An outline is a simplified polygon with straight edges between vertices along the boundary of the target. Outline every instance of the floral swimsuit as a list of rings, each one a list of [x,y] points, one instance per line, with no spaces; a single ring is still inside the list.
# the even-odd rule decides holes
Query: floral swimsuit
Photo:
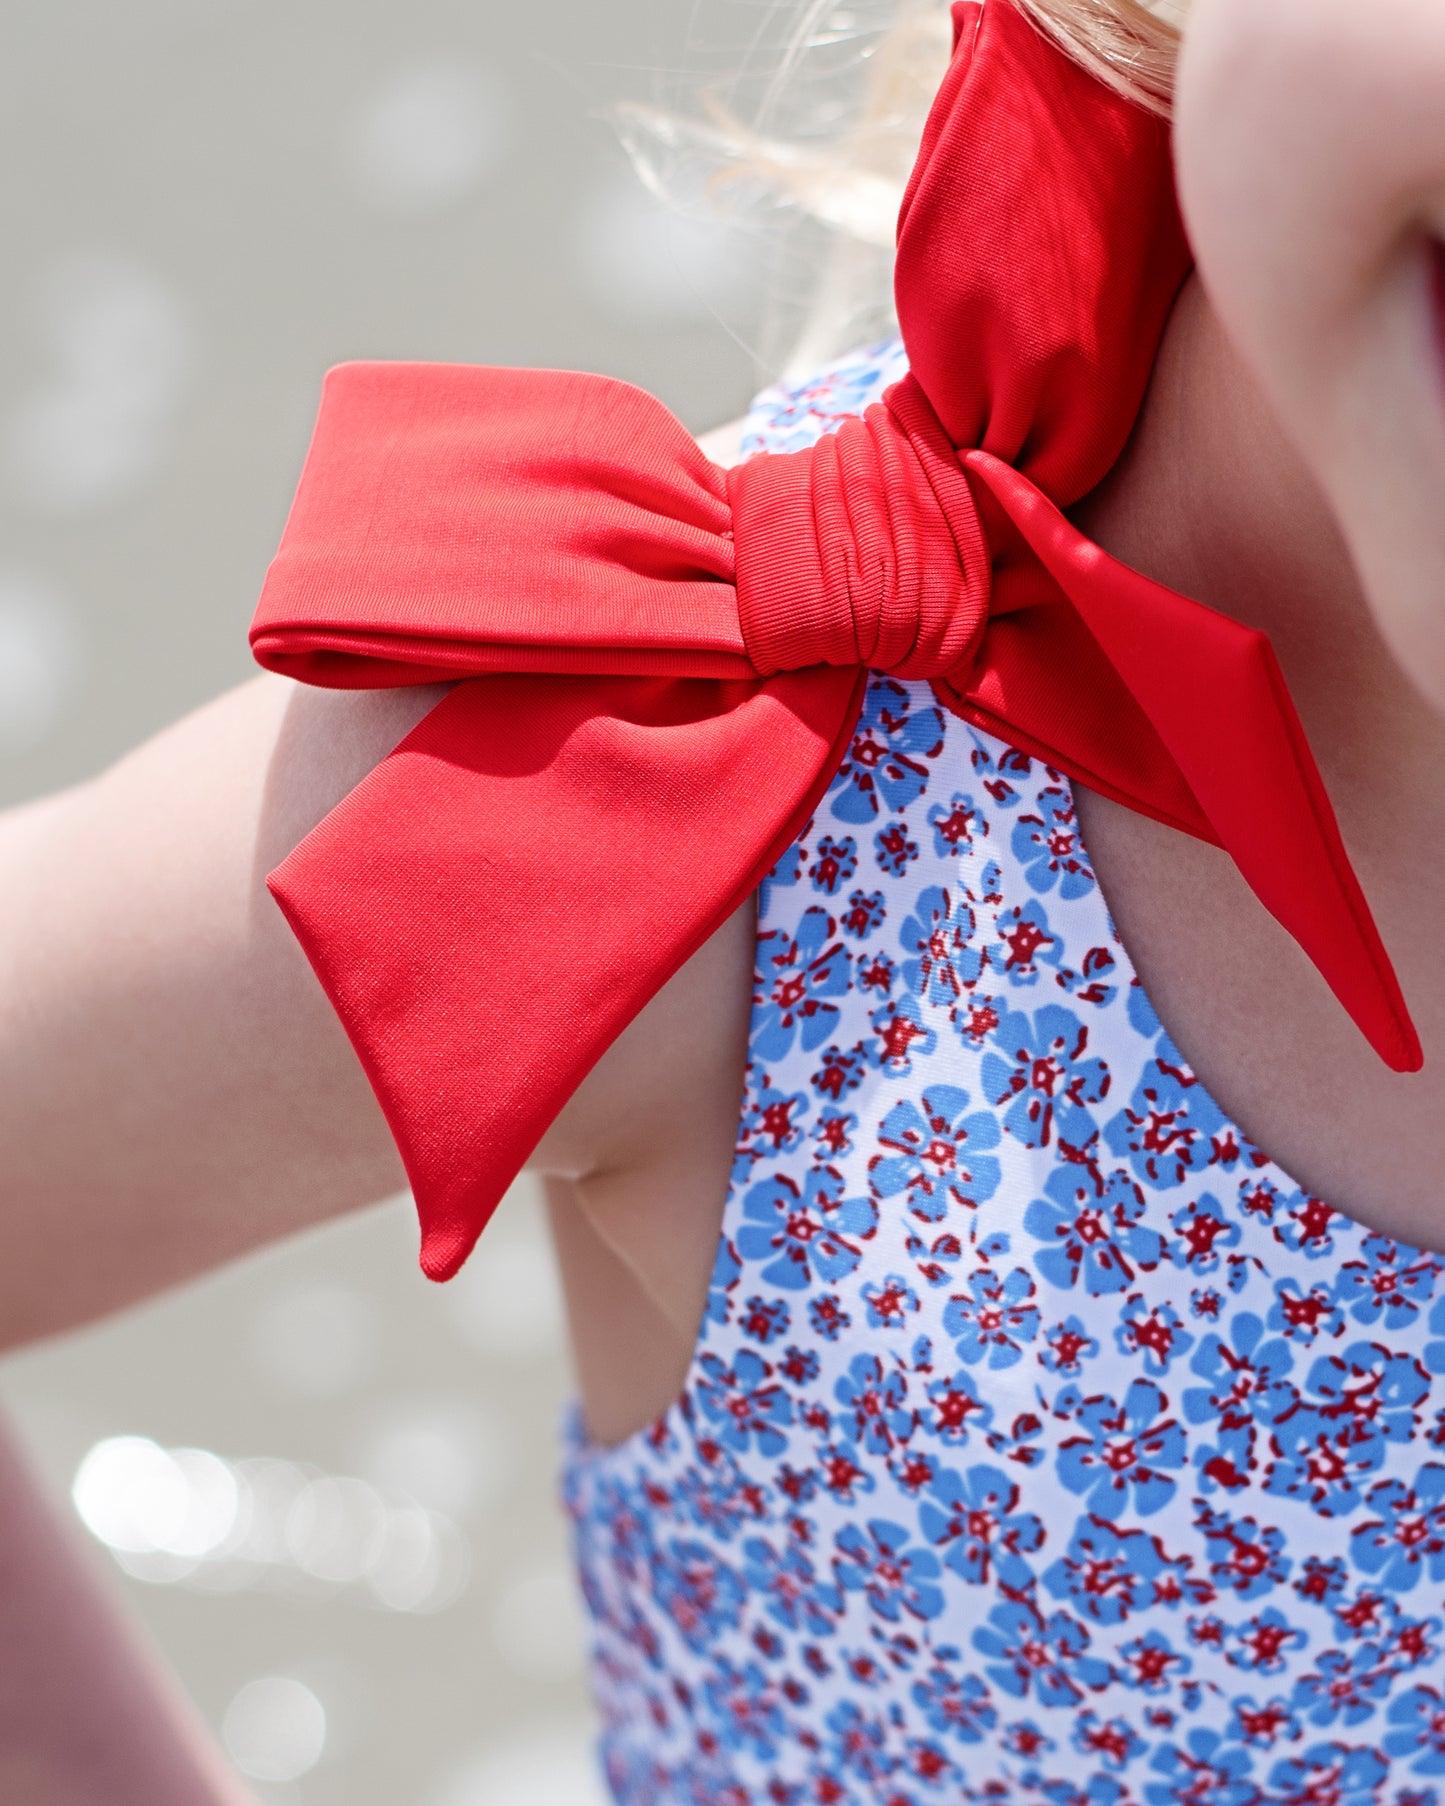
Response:
[[[747,1088],[709,1306],[681,1399],[653,1427],[608,1450],[572,1438],[564,1482],[591,1619],[606,1775],[623,1806],[912,1806],[973,1799],[1069,1806],[1427,1806],[1445,1794],[1445,1261],[1364,1230],[1305,1193],[1222,1115],[1164,1034],[1115,934],[1079,837],[1068,780],[939,708],[925,684],[874,679],[853,745],[815,819],[762,886]],[[874,399],[904,368],[893,343],[758,399],[746,449],[795,450]]]

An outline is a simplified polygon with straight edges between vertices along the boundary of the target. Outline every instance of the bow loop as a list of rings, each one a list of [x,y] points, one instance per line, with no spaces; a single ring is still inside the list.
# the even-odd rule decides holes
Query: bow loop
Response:
[[[885,398],[803,451],[750,460],[727,473],[735,546],[735,578],[740,629],[750,660],[761,676],[818,665],[866,666],[905,679],[931,680],[969,667],[986,630],[990,595],[990,553],[965,471],[919,386],[905,379]]]

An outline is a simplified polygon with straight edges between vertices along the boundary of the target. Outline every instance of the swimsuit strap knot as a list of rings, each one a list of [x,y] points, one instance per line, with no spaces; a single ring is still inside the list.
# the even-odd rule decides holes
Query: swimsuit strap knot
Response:
[[[807,450],[753,459],[729,470],[740,628],[749,657],[761,676],[818,665],[863,666],[903,679],[931,680],[968,671],[983,640],[991,594],[990,551],[966,473],[936,415],[916,382],[907,382]]]

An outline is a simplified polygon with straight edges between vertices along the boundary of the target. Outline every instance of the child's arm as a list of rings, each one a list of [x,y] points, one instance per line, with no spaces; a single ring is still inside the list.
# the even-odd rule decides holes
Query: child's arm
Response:
[[[405,1179],[379,1108],[323,993],[264,884],[265,875],[437,702],[442,688],[332,694],[264,676],[215,701],[141,747],[95,781],[0,817],[0,1348],[70,1327],[132,1302],[274,1238],[401,1189]],[[653,1069],[628,1050],[594,1074],[585,1107],[538,1151],[543,1165],[564,1145],[569,1176],[616,1151],[591,1147],[597,1122],[632,1121]],[[737,421],[701,441],[716,462],[735,462],[743,424]],[[733,987],[746,1005],[751,930],[728,940],[742,972]],[[713,982],[690,973],[672,986],[674,1004]],[[626,1048],[658,1041],[654,1024]]]
[[[0,1777],[0,1800],[23,1806],[247,1806],[252,1797],[229,1770],[171,1680],[87,1563],[86,1554],[39,1493],[0,1424]]]
[[[341,1029],[264,884],[265,873],[436,703],[440,689],[332,695],[264,676],[217,700],[150,741],[95,781],[0,818],[0,1347],[54,1332],[126,1304],[270,1239],[400,1189],[405,1180],[383,1119]]]

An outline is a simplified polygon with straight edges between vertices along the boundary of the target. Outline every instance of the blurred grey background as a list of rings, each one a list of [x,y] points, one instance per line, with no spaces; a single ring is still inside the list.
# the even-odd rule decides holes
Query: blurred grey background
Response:
[[[659,393],[698,431],[736,415],[759,377],[751,355],[760,283],[748,244],[734,229],[668,213],[635,180],[602,114],[611,102],[654,94],[657,73],[738,60],[769,0],[698,14],[681,0],[407,0],[21,0],[0,23],[0,174],[6,254],[0,290],[0,805],[80,779],[165,723],[249,673],[245,628],[299,470],[324,369],[341,358],[378,356],[585,367],[627,377]],[[406,1200],[275,1250],[170,1299],[0,1366],[0,1392],[51,1481],[262,1798],[293,1806],[587,1806],[595,1801],[575,1604],[552,1485],[556,1422],[568,1389],[560,1319],[535,1199],[519,1187],[461,1279],[441,1290],[420,1279]]]

